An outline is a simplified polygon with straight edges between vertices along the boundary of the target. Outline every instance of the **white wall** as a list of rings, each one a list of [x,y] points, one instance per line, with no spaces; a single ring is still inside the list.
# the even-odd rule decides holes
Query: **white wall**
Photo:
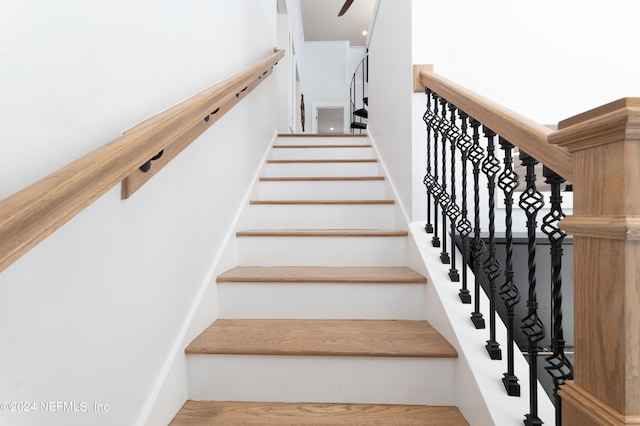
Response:
[[[412,189],[413,183],[411,166],[413,153],[412,142],[412,84],[411,3],[386,0],[379,0],[378,13],[370,36],[369,49],[369,133],[385,163],[389,178],[397,189],[398,201],[407,214],[412,214]]]
[[[292,128],[297,132],[301,132],[300,106],[299,83],[296,79],[304,79],[304,70],[301,65],[304,54],[304,41],[302,25],[302,20],[299,1],[289,0],[281,0],[281,8],[278,14],[278,47],[285,50],[285,55],[279,62],[279,66],[276,72],[278,84],[278,132],[283,133],[290,133]]]
[[[36,401],[37,413],[0,413],[0,423],[16,425],[130,425],[144,422],[173,358],[180,352],[187,320],[212,278],[215,259],[276,130],[275,80],[271,77],[128,200],[120,200],[119,187],[115,187],[0,275],[0,401]],[[193,0],[184,4],[166,0],[114,0],[107,2],[23,0],[0,0],[0,139],[4,151],[0,158],[0,197],[4,197],[118,136],[123,130],[271,54],[276,43],[276,0],[239,0],[232,2]],[[109,413],[43,412],[39,402],[86,402],[91,410],[94,402],[109,405]],[[175,411],[186,397],[186,387],[178,387],[169,395],[163,394],[166,412]],[[215,299],[209,308],[215,317]]]
[[[634,71],[640,67],[640,57],[628,53],[637,50],[637,23],[640,19],[640,3],[633,0],[580,0],[529,2],[515,2],[507,0],[493,0],[478,2],[471,0],[414,0],[413,5],[413,63],[435,64],[435,72],[544,125],[555,124],[561,120],[622,97],[640,96],[640,81]],[[414,180],[424,174],[424,125],[421,120],[426,100],[424,94],[415,94],[413,102],[413,135],[416,152],[414,159]],[[425,217],[424,188],[414,187],[414,220],[421,220]]]
[[[419,27],[414,24],[416,37],[421,32],[420,42],[414,46],[414,55],[421,60],[434,60],[437,72],[469,88],[542,124],[554,124],[565,118],[619,98],[629,96],[640,96],[640,81],[635,72],[640,64],[640,58],[631,52],[637,51],[638,34],[637,25],[640,18],[640,3],[634,0],[545,0],[534,2],[503,0],[476,1],[472,0],[421,0],[413,2],[416,9],[415,19],[423,24]]]

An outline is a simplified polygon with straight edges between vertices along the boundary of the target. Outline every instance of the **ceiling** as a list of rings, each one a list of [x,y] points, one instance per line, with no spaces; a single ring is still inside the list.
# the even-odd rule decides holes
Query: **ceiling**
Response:
[[[343,16],[337,17],[338,13],[344,4],[345,0],[300,0],[304,31],[305,41],[349,41],[352,46],[365,46],[367,36],[362,34],[363,30],[368,31],[375,8],[376,0],[354,0],[351,6]]]

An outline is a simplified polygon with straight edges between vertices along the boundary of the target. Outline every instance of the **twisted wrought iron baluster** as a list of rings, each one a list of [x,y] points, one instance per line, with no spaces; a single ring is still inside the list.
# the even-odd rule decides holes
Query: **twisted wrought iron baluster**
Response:
[[[462,285],[459,294],[460,299],[463,304],[471,304],[471,295],[468,289],[468,280],[467,267],[469,260],[470,236],[472,229],[472,225],[468,218],[467,187],[467,164],[469,151],[474,144],[468,134],[468,115],[459,109],[458,114],[461,121],[461,135],[457,142],[457,146],[461,153],[462,175],[461,200],[461,217],[457,224],[457,230],[462,239],[462,255],[463,259],[462,274]]]
[[[447,137],[451,128],[451,124],[446,116],[446,112],[447,100],[441,97],[440,99],[442,120],[440,122],[440,126],[442,149],[441,160],[442,158],[442,166],[441,181],[442,195],[439,200],[442,213],[442,250],[440,256],[441,262],[444,264],[450,264],[450,259],[447,250],[447,210],[451,202],[450,197],[447,191],[446,145],[447,141]]]
[[[484,152],[479,143],[479,132],[480,122],[471,117],[470,122],[473,132],[473,143],[468,153],[468,157],[471,161],[473,166],[474,194],[474,237],[471,243],[471,251],[473,255],[473,267],[475,279],[474,284],[474,310],[471,314],[471,320],[476,329],[485,329],[485,322],[482,314],[480,311],[480,282],[483,271],[481,265],[481,260],[486,250],[485,244],[481,237],[480,212],[480,193],[479,184],[480,166],[484,156]]]
[[[527,337],[528,343],[529,361],[530,413],[526,415],[524,423],[528,426],[540,425],[543,423],[538,416],[537,391],[537,370],[538,344],[544,337],[544,327],[538,315],[538,305],[536,291],[536,242],[537,214],[544,205],[543,197],[536,187],[536,177],[534,168],[538,161],[520,150],[520,160],[526,168],[526,190],[521,195],[519,205],[526,213],[528,238],[528,298],[527,302],[528,314],[523,320],[522,330]]]
[[[456,235],[456,224],[460,214],[460,209],[457,204],[456,195],[456,158],[455,154],[456,146],[461,135],[460,131],[456,124],[456,113],[457,109],[453,104],[449,103],[450,119],[450,128],[448,134],[448,138],[450,145],[450,166],[451,164],[450,179],[451,188],[450,195],[450,201],[446,213],[449,219],[451,244],[450,248],[451,252],[451,266],[448,274],[452,282],[460,282],[459,272],[456,268],[456,243],[455,239]]]
[[[494,140],[496,133],[484,125],[483,129],[487,142],[487,156],[482,163],[482,170],[488,178],[489,209],[489,256],[486,260],[483,265],[486,274],[489,281],[490,290],[489,294],[490,308],[489,316],[490,328],[490,337],[485,347],[491,359],[496,360],[501,359],[501,350],[499,344],[496,340],[496,279],[500,274],[501,266],[496,256],[495,227],[495,198],[496,176],[500,169],[500,164],[495,155],[495,145]]]
[[[433,141],[434,152],[433,159],[434,159],[432,192],[434,200],[434,227],[432,241],[432,247],[440,247],[440,240],[438,232],[438,208],[442,194],[442,189],[438,182],[439,181],[438,158],[439,133],[441,120],[442,118],[438,111],[439,96],[434,92],[432,92],[433,104],[433,110],[434,120],[432,121],[434,130],[433,134],[434,142]]]
[[[513,396],[520,396],[520,387],[517,377],[514,372],[514,320],[515,318],[514,307],[520,300],[520,295],[518,290],[513,281],[514,274],[513,267],[513,236],[512,229],[513,221],[512,217],[513,207],[513,193],[518,186],[519,178],[513,169],[513,151],[514,145],[502,137],[499,140],[500,145],[504,152],[504,171],[499,175],[498,182],[498,186],[502,189],[504,194],[505,214],[505,250],[506,252],[504,274],[505,278],[504,284],[500,287],[500,294],[505,304],[507,316],[507,371],[503,376],[502,380],[508,395]]]
[[[559,221],[565,217],[562,208],[561,184],[566,180],[545,166],[542,170],[547,182],[551,187],[551,210],[543,219],[542,231],[547,235],[551,245],[551,273],[552,295],[551,305],[552,309],[552,334],[551,338],[552,354],[545,359],[549,365],[545,368],[552,377],[554,384],[554,397],[556,409],[556,425],[560,426],[562,422],[561,400],[558,395],[559,386],[566,380],[573,380],[573,366],[564,353],[565,345],[563,330],[562,295],[562,279],[561,274],[563,250],[562,246],[566,233],[557,226]]]
[[[431,174],[431,143],[433,128],[433,112],[431,109],[431,89],[425,87],[425,92],[427,100],[426,110],[422,120],[426,123],[427,137],[427,157],[426,174],[423,180],[423,184],[425,185],[427,192],[427,222],[425,225],[425,231],[428,233],[433,233],[433,226],[431,222],[432,215],[431,210],[432,195],[431,194],[433,182],[433,177]]]

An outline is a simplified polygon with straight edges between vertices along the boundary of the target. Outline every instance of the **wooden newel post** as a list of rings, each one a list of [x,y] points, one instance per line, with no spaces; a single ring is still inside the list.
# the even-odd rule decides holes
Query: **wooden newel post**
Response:
[[[574,237],[574,329],[575,350],[574,379],[561,387],[563,425],[567,426],[580,425],[640,425],[640,98],[628,98],[611,103],[560,122],[558,131],[549,136],[549,141],[567,148],[573,155],[574,214],[561,222],[560,226]]]

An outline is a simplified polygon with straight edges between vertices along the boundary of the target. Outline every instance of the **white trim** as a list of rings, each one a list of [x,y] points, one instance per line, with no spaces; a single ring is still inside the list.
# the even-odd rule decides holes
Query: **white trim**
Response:
[[[427,320],[455,347],[459,354],[456,373],[456,405],[467,419],[474,419],[474,425],[484,426],[510,424],[519,424],[528,410],[528,363],[515,346],[515,372],[520,382],[522,397],[507,397],[500,379],[506,368],[505,361],[496,361],[490,360],[484,348],[484,341],[489,330],[476,330],[471,323],[470,319],[471,306],[460,303],[458,296],[459,285],[451,283],[447,274],[449,266],[441,263],[439,259],[440,248],[433,248],[425,231],[423,221],[409,221],[408,212],[401,203],[395,203],[400,216],[396,220],[396,227],[409,229],[411,242],[407,248],[408,266],[426,276],[428,280],[426,302]],[[540,416],[549,424],[553,424],[554,416],[554,407],[540,383],[537,385]],[[367,138],[371,141],[376,157],[392,193],[391,198],[398,200],[396,186],[386,170],[385,162],[378,153],[374,139],[370,133]],[[496,326],[497,338],[506,357],[506,328],[503,322],[497,317]],[[482,292],[481,297],[481,312],[488,312],[489,300]],[[455,252],[457,265],[464,265],[460,253]],[[474,273],[468,268],[468,276],[472,277]]]
[[[384,160],[380,154],[376,143],[374,138],[371,133],[367,133],[369,139],[371,143],[375,153],[375,157],[378,161],[382,170],[382,174],[385,176],[385,180],[388,184],[392,194],[392,198],[396,201],[395,205],[396,205],[402,217],[402,222],[406,228],[411,222],[410,217],[403,203],[399,202],[400,198],[396,195],[399,193],[395,184],[391,176],[387,171],[387,168]]]
[[[529,412],[529,365],[514,342],[515,358],[514,356],[515,372],[521,388],[521,397],[511,397],[507,395],[501,382],[502,375],[506,370],[506,360],[507,336],[506,327],[499,317],[496,317],[496,339],[499,343],[503,353],[503,361],[490,360],[484,347],[489,331],[489,301],[483,291],[480,296],[481,312],[485,313],[486,329],[477,331],[470,321],[471,305],[461,304],[458,295],[459,283],[452,283],[447,275],[450,265],[441,263],[439,259],[440,249],[432,247],[429,236],[424,230],[425,221],[410,223],[410,235],[415,244],[414,248],[416,257],[412,257],[413,263],[408,266],[424,274],[429,282],[427,299],[429,304],[426,311],[430,313],[428,320],[458,351],[457,390],[457,401],[456,405],[467,419],[474,419],[474,425],[510,425],[521,424],[525,414]],[[553,424],[555,417],[555,408],[539,382],[537,388],[539,417],[547,424]],[[460,253],[456,251],[455,255],[458,265],[463,265]],[[467,267],[468,276],[473,278],[473,272]]]
[[[204,279],[189,311],[172,346],[154,385],[150,391],[142,409],[139,417],[135,424],[140,426],[157,424],[159,419],[168,424],[185,401],[187,389],[169,389],[168,393],[174,393],[167,398],[175,401],[177,407],[176,411],[170,414],[171,418],[165,418],[170,407],[166,406],[167,402],[158,398],[163,392],[167,392],[166,388],[174,385],[171,381],[171,373],[177,370],[179,375],[180,368],[186,365],[185,347],[190,337],[192,325],[196,322],[201,310],[201,305],[207,292],[211,290],[211,282],[215,283],[215,279],[222,260],[227,253],[230,242],[235,242],[236,229],[242,218],[265,163],[278,136],[277,132],[275,132],[270,143],[267,147],[252,180],[253,184],[247,189],[242,201],[218,251],[215,255],[205,279]],[[186,368],[183,372],[184,383],[187,384],[187,373]],[[177,393],[183,393],[184,397],[178,397]],[[213,320],[217,318],[216,310]],[[217,291],[217,286],[213,291]]]

